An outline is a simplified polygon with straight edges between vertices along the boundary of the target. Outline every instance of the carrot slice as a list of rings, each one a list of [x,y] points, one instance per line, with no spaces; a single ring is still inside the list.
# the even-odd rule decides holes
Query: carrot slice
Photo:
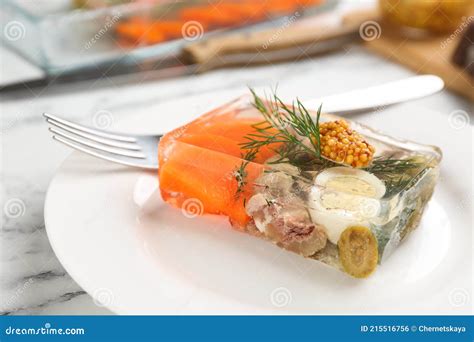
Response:
[[[174,38],[178,38],[182,36],[182,28],[184,24],[182,21],[157,21],[152,24],[152,30],[155,31],[159,32],[163,35],[168,39]]]
[[[191,198],[201,205],[202,212],[225,215],[240,226],[244,226],[250,219],[245,212],[244,201],[251,194],[253,181],[263,172],[265,166],[255,163],[249,163],[246,167],[246,183],[242,192],[238,193],[238,184],[235,173],[242,163],[241,159],[225,153],[218,152],[174,140],[171,146],[163,146],[160,142],[159,155],[160,162],[159,173],[160,188],[163,199],[173,205],[182,208],[185,201]]]
[[[192,125],[188,127],[186,134],[191,135],[198,135],[201,137],[208,134],[211,137],[219,136],[224,137],[226,141],[230,140],[235,142],[233,145],[228,143],[219,147],[212,143],[208,145],[203,145],[204,141],[211,138],[204,138],[198,146],[209,148],[213,150],[217,150],[228,153],[235,156],[241,156],[248,152],[241,147],[243,143],[249,142],[247,136],[257,132],[254,125],[262,121],[261,120],[255,119],[239,119],[239,120],[220,122],[219,121],[206,124],[207,125]],[[257,163],[262,163],[274,155],[280,144],[273,144],[260,147],[253,161]],[[223,150],[224,146],[229,150]]]
[[[172,131],[162,138],[159,145],[159,176],[161,193],[164,200],[177,207],[181,208],[187,199],[194,199],[201,203],[203,212],[214,214],[226,215],[239,226],[244,226],[250,219],[246,213],[244,203],[253,193],[254,182],[265,169],[264,162],[274,154],[279,145],[275,144],[261,147],[252,162],[247,162],[241,158],[248,150],[242,148],[242,144],[249,141],[248,134],[257,133],[255,125],[261,122],[262,118],[245,116],[239,117],[237,112],[231,108],[228,112],[218,109],[204,115],[188,124]],[[246,162],[244,183],[239,182],[237,170]]]
[[[143,35],[145,34],[146,30],[146,25],[144,21],[138,20],[129,20],[127,21],[123,21],[118,23],[115,27],[115,31],[121,38],[125,38],[133,41],[138,42]]]
[[[224,136],[235,141],[242,142],[247,134],[255,132],[255,128],[252,126],[262,121],[255,119],[245,119],[235,120],[231,121],[227,121],[221,122],[217,121],[213,122],[209,122],[205,124],[195,125],[190,125],[186,133],[191,134],[210,134]]]
[[[189,21],[197,21],[203,25],[215,27],[220,27],[233,26],[239,24],[242,20],[240,16],[236,15],[237,13],[233,12],[226,7],[221,7],[218,5],[209,5],[207,6],[203,6],[188,8],[181,10],[179,16],[182,20]]]
[[[152,25],[152,30],[160,33],[168,39],[174,39],[181,38],[187,33],[183,32],[183,27],[185,27],[185,22],[177,20],[173,21],[155,21]],[[201,27],[202,29],[202,33],[206,32],[207,26],[205,23],[200,23]]]
[[[241,147],[237,141],[229,139],[223,136],[210,134],[192,134],[190,135],[186,135],[180,138],[179,137],[179,141],[187,143],[196,146],[214,151],[228,154],[235,157],[241,157],[242,153]]]
[[[202,25],[211,26],[215,26],[216,24],[215,16],[210,12],[210,8],[207,6],[197,7],[185,8],[181,10],[178,16],[181,20],[186,21],[197,21]]]
[[[129,40],[135,43],[155,44],[167,40],[164,34],[158,30],[153,30],[153,24],[150,20],[143,18],[134,18],[129,20],[118,23],[115,28],[115,31],[120,38],[124,38]]]
[[[268,11],[273,13],[284,14],[289,13],[296,10],[299,6],[298,1],[290,0],[272,0],[268,2],[269,7]]]

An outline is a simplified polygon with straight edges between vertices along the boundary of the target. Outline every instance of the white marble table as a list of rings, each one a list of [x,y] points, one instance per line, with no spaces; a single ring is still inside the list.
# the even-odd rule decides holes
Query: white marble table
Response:
[[[51,249],[44,226],[43,209],[46,190],[55,170],[71,151],[52,141],[41,113],[46,111],[63,115],[91,126],[101,113],[107,113],[105,124],[113,130],[114,123],[133,116],[135,108],[159,103],[176,113],[189,110],[200,112],[209,108],[216,102],[220,103],[244,92],[247,84],[261,90],[279,84],[279,93],[286,98],[297,96],[304,98],[317,97],[406,77],[412,75],[410,71],[367,52],[360,47],[354,46],[336,53],[299,62],[239,70],[221,70],[198,76],[117,87],[113,84],[103,89],[89,90],[90,83],[72,91],[48,90],[38,96],[15,99],[1,99],[2,139],[1,159],[3,211],[3,223],[0,235],[1,250],[0,261],[0,314],[109,314],[108,310],[96,305],[90,296],[83,291],[65,271]],[[442,112],[446,115],[458,109],[471,113],[472,124],[472,104],[447,91],[416,102],[412,105]],[[25,71],[26,64],[12,54],[2,50],[2,79]],[[196,106],[191,106],[178,100],[184,98],[195,100]],[[358,116],[357,120],[364,121],[367,114]],[[164,111],[156,115],[170,115]],[[410,108],[410,103],[403,108]]]

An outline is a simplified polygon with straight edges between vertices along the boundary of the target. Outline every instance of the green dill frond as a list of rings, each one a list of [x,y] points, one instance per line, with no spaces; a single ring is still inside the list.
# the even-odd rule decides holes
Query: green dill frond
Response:
[[[322,106],[320,106],[317,113],[316,120],[313,119],[308,111],[299,99],[290,106],[286,105],[275,93],[264,101],[257,95],[253,89],[250,90],[253,96],[253,105],[262,115],[264,120],[254,125],[255,132],[249,134],[245,136],[246,142],[240,144],[243,149],[257,150],[262,147],[267,146],[275,146],[275,151],[279,156],[277,163],[287,162],[296,166],[302,166],[300,161],[311,159],[321,159],[319,122]]]

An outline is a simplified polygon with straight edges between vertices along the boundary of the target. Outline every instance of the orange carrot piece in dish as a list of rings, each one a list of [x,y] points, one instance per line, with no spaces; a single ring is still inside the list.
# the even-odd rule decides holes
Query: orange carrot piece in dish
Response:
[[[325,0],[298,0],[298,3],[304,6],[311,6],[321,4],[325,2]]]
[[[250,219],[245,211],[245,198],[250,195],[252,183],[264,170],[264,166],[256,163],[249,163],[246,168],[247,175],[246,179],[247,183],[238,197],[236,195],[239,185],[234,173],[242,163],[241,159],[232,155],[203,148],[178,141],[174,141],[169,145],[160,143],[159,156],[160,161],[159,174],[160,188],[163,199],[176,207],[186,210],[186,201],[194,201],[201,213],[205,213],[225,215],[240,226],[244,226]]]
[[[266,3],[267,10],[269,13],[284,14],[289,14],[289,13],[294,11],[299,7],[300,7],[297,1],[291,0],[268,0]]]
[[[117,24],[115,30],[117,34],[120,38],[124,38],[138,44],[140,43],[153,44],[161,42],[167,39],[164,34],[158,30],[153,30],[153,24],[150,20],[142,18],[134,18],[129,20],[121,22]]]
[[[261,147],[251,160],[246,160],[249,150],[242,147],[242,143],[248,142],[248,134],[257,133],[255,125],[261,123],[263,119],[250,108],[246,111],[241,108],[242,98],[231,103],[206,113],[193,121],[166,134],[161,138],[158,151],[160,188],[163,199],[174,206],[184,210],[185,200],[193,200],[200,204],[203,213],[226,215],[237,226],[242,227],[246,225],[250,219],[245,210],[245,203],[252,194],[254,189],[255,181],[268,166],[264,164],[267,160],[275,155],[279,144],[273,144]],[[241,175],[245,173],[243,182]]]
[[[246,23],[260,19],[263,17],[262,7],[257,4],[253,4],[244,2],[231,3],[223,2],[215,6],[215,8],[219,14],[224,16],[230,25],[243,25]]]
[[[145,35],[143,41],[147,44],[154,44],[162,42],[167,40],[165,35],[158,31],[150,30]]]
[[[216,21],[213,14],[212,15],[211,10],[208,6],[202,7],[196,7],[186,8],[182,9],[179,13],[179,18],[184,21],[188,22],[189,21],[196,21],[203,25],[212,27],[216,25]]]
[[[133,41],[138,42],[143,35],[144,35],[146,31],[146,27],[145,23],[137,20],[130,20],[124,21],[118,23],[115,28],[115,32],[122,38]]]
[[[217,121],[209,123],[205,125],[191,125],[186,129],[186,134],[203,136],[208,135],[209,137],[200,141],[200,146],[212,149],[213,150],[220,149],[223,145],[219,147],[214,147],[215,143],[210,137],[219,136],[227,141],[229,140],[234,142],[233,146],[225,145],[229,149],[224,152],[237,156],[242,156],[244,153],[241,148],[241,144],[247,142],[246,136],[249,134],[256,133],[255,125],[262,121],[258,119],[235,119],[232,121]],[[280,146],[277,144],[273,144],[270,146],[265,146],[261,147],[255,157],[254,161],[258,163],[262,163],[275,154],[275,150]],[[210,139],[210,144],[205,146],[201,144]]]
[[[247,134],[255,132],[255,128],[252,126],[262,121],[257,119],[241,119],[235,120],[230,121],[217,121],[209,122],[203,125],[190,125],[185,133],[192,134],[198,133],[203,134],[214,134],[223,136],[237,141],[242,142]]]
[[[201,25],[205,26],[218,27],[223,27],[234,26],[243,23],[241,17],[238,12],[234,11],[225,4],[221,5],[216,5],[200,6],[198,7],[186,8],[180,11],[179,17],[183,20],[188,21],[198,21]]]
[[[182,37],[187,34],[191,34],[194,32],[183,32],[186,28],[186,23],[182,21],[177,20],[173,21],[157,21],[152,24],[152,29],[157,31],[164,35],[168,39],[177,39]],[[195,33],[204,33],[207,29],[207,25],[204,23],[200,23],[201,27],[196,29],[203,31]]]
[[[159,32],[168,39],[175,38],[180,38],[182,35],[182,28],[184,24],[182,21],[157,21],[152,24],[152,30]]]
[[[227,154],[236,157],[241,157],[242,153],[239,142],[228,138],[224,136],[209,134],[189,134],[183,136],[179,138],[179,141],[203,148],[218,152]]]
[[[206,213],[225,215],[236,224],[241,227],[248,223],[249,218],[245,210],[244,204],[253,191],[253,181],[261,175],[266,167],[262,164],[269,158],[276,154],[275,150],[278,145],[261,147],[252,162],[243,159],[248,150],[242,149],[242,143],[248,142],[247,135],[256,132],[255,125],[263,120],[258,117],[239,117],[237,112],[229,108],[224,112],[218,109],[206,114],[186,125],[176,129],[163,136],[159,145],[159,177],[161,193],[164,200],[181,209],[186,200],[194,200],[202,206],[202,211]],[[245,163],[245,183],[239,182],[238,171]]]

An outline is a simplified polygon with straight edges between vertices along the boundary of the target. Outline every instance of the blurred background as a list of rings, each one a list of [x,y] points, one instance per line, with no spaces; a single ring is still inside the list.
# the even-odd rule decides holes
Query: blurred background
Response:
[[[0,73],[2,206],[0,304],[0,313],[7,314],[101,314],[110,313],[80,288],[61,266],[49,244],[44,225],[43,210],[45,192],[55,170],[70,151],[52,142],[41,114],[48,111],[94,127],[113,130],[120,121],[133,119],[134,111],[150,110],[160,116],[175,116],[179,126],[179,112],[202,113],[247,91],[248,86],[261,90],[277,86],[282,99],[311,99],[404,78],[417,74],[435,74],[444,79],[447,90],[434,96],[399,106],[396,110],[415,114],[437,112],[446,117],[446,124],[456,129],[471,128],[473,120],[474,86],[474,16],[472,0],[381,0],[377,1],[307,0],[2,0],[0,5],[1,63]],[[368,113],[359,114],[352,118],[372,125],[383,120],[383,107]],[[174,127],[145,127],[145,133],[163,132]]]

